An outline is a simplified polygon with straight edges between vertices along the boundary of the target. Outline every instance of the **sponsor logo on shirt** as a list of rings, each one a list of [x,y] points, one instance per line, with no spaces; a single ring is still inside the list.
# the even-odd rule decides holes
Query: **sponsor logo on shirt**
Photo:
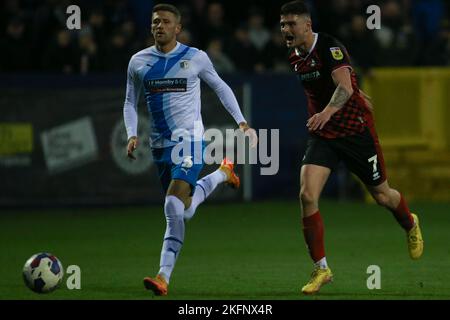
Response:
[[[313,72],[302,74],[300,74],[300,77],[301,81],[309,81],[314,80],[320,78],[320,73],[319,71],[315,71]]]
[[[166,78],[162,79],[152,79],[147,81],[147,86],[148,90],[152,93],[177,92],[186,92],[187,90],[187,78]]]

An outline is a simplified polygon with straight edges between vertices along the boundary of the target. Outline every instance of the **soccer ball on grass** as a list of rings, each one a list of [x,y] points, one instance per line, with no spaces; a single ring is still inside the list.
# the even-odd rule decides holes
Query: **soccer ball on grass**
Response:
[[[37,293],[47,293],[56,289],[62,281],[64,273],[62,265],[58,258],[49,253],[38,253],[29,258],[26,262],[23,269],[23,279],[28,288]]]

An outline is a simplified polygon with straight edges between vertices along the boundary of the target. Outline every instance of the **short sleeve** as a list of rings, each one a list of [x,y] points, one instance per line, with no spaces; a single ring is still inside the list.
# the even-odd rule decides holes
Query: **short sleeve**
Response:
[[[324,51],[322,52],[326,65],[330,71],[330,73],[339,68],[343,67],[347,67],[352,69],[350,58],[348,53],[346,49],[343,44],[336,39],[331,37],[330,36],[324,44],[322,50]]]

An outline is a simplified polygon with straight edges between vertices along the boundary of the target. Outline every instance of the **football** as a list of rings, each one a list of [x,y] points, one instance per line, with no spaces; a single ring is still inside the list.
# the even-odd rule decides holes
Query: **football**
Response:
[[[49,253],[38,253],[29,258],[26,262],[23,269],[23,278],[26,285],[29,288],[33,291],[39,293],[47,293],[57,289],[62,280],[64,273],[62,265],[57,257]]]

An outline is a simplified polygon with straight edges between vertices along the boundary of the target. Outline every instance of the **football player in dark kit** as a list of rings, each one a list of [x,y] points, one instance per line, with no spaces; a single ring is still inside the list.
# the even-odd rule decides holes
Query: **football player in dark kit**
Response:
[[[313,32],[311,18],[307,7],[303,1],[293,1],[282,5],[280,15],[280,25],[282,34],[289,52],[289,62],[301,81],[308,100],[308,120],[306,125],[310,133],[305,154],[302,163],[300,177],[301,186],[300,199],[304,239],[315,266],[310,280],[302,289],[303,294],[313,294],[319,291],[322,285],[332,281],[333,275],[327,264],[324,247],[324,231],[318,203],[321,192],[331,172],[342,161],[355,174],[359,177],[378,204],[390,210],[401,227],[406,231],[409,253],[412,259],[420,258],[423,251],[423,242],[417,215],[411,213],[405,200],[399,192],[388,185],[382,151],[376,134],[370,102],[358,87],[355,73],[352,68],[349,56],[345,48],[338,40],[327,34]]]

